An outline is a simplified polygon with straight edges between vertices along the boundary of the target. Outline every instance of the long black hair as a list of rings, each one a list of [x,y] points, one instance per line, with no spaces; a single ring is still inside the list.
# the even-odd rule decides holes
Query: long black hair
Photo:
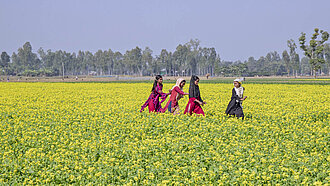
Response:
[[[200,102],[201,101],[200,90],[199,91],[199,86],[195,84],[195,81],[200,79],[199,78],[199,77],[195,75],[192,75],[190,82],[189,93],[189,98],[200,98]]]
[[[151,91],[153,92],[155,89],[157,85],[159,79],[163,77],[160,75],[156,75],[154,83]],[[160,84],[161,87],[164,85]]]

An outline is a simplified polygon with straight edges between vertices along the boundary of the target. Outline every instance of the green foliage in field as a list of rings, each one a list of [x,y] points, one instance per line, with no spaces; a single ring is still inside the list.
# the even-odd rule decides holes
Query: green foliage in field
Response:
[[[319,85],[245,84],[247,100],[243,104],[246,117],[244,121],[228,117],[223,114],[231,96],[232,84],[206,84],[200,83],[201,94],[208,103],[203,108],[207,116],[199,117],[182,115],[176,116],[170,114],[138,113],[140,107],[149,95],[151,84],[141,83],[137,84],[121,83],[82,83],[76,84],[54,83],[0,83],[0,184],[75,184],[79,185],[92,184],[112,184],[117,185],[144,184],[194,184],[198,185],[207,184],[278,184],[282,185],[317,184],[325,184],[329,182],[329,143],[330,87]],[[188,101],[186,96],[179,104],[182,112]],[[173,84],[164,84],[164,90],[171,88]]]

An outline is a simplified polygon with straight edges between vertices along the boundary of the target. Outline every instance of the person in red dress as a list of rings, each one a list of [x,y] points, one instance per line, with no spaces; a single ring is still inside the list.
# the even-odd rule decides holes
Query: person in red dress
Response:
[[[165,101],[168,95],[170,95],[170,93],[164,93],[162,92],[163,84],[162,85],[163,80],[161,75],[157,75],[152,88],[151,93],[149,97],[145,103],[141,106],[141,108],[140,112],[144,111],[144,110],[148,105],[149,112],[162,112],[162,110],[161,103]],[[159,101],[159,98],[161,98],[161,101]]]
[[[204,112],[201,106],[207,103],[201,99],[201,97],[199,87],[198,85],[199,81],[199,77],[194,75],[193,74],[190,81],[189,94],[189,99],[188,103],[184,112],[184,114],[187,114],[192,115],[192,113],[199,114],[203,114],[201,115],[205,116]]]
[[[183,92],[183,88],[186,82],[187,81],[182,78],[179,78],[176,83],[176,85],[172,87],[171,92],[170,98],[163,110],[164,113],[167,110],[175,115],[178,114],[179,114],[179,108],[178,101],[185,95],[189,95],[189,93],[187,93]]]

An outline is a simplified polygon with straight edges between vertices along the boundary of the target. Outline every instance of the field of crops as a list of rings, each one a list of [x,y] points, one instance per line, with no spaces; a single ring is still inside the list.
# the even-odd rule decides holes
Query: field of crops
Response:
[[[330,114],[330,85],[276,84],[245,84],[245,95],[249,97],[243,104],[246,117],[245,121],[226,117],[224,112],[231,96],[232,84],[202,84],[200,86],[202,98],[209,104],[204,105],[205,117],[191,117],[184,115],[174,116],[168,113],[158,114],[145,112],[139,113],[140,107],[148,97],[152,85],[147,83],[0,83],[0,184],[75,184],[79,185],[92,184],[136,185],[159,184],[207,185],[212,184],[317,184],[327,184],[330,180],[329,126]],[[179,102],[182,112],[188,101],[187,96]],[[164,84],[164,90],[171,88],[174,84]],[[188,93],[188,85],[183,89]]]

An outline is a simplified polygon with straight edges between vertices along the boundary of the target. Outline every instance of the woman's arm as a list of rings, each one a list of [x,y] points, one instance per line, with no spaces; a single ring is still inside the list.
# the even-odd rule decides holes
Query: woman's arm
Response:
[[[203,105],[207,103],[206,102],[200,101],[197,99],[196,99],[193,101],[199,104],[199,105]]]
[[[189,95],[189,93],[187,93],[183,92],[180,88],[176,86],[174,89],[175,91],[182,95]]]
[[[172,91],[170,88],[168,93],[166,93],[166,95],[170,95]]]
[[[239,100],[244,101],[247,97],[248,96],[245,96]]]
[[[171,90],[169,90],[169,93],[163,93],[162,90],[156,87],[156,89],[155,89],[157,93],[161,95],[166,94],[166,96],[170,95],[171,94]]]

